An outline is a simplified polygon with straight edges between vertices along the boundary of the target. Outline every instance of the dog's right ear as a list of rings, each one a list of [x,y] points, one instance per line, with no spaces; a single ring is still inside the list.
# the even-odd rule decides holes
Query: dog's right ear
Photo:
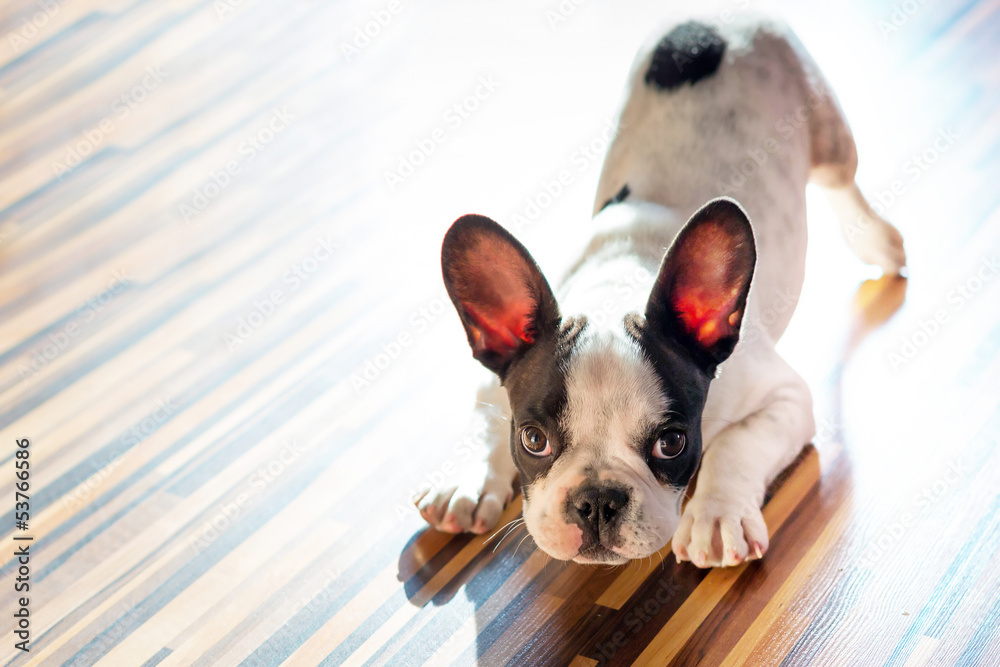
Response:
[[[442,267],[445,286],[465,328],[474,357],[489,369],[503,378],[511,362],[541,336],[558,330],[560,315],[550,287],[530,254],[514,237],[496,222],[484,216],[466,215],[455,221],[445,236],[442,248]]]

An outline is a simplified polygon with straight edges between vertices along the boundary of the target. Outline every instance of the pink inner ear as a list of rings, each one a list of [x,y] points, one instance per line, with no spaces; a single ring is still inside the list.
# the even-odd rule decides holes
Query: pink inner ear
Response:
[[[706,223],[697,228],[686,240],[683,255],[680,259],[681,267],[680,274],[672,292],[672,305],[687,331],[702,345],[711,346],[735,332],[740,322],[742,313],[737,307],[741,291],[740,277],[729,275],[729,267],[731,263],[731,240],[721,225]]]
[[[697,341],[706,346],[714,345],[723,337],[731,335],[739,321],[741,313],[734,310],[736,306],[736,298],[721,299],[697,290],[691,290],[680,293],[672,304],[688,332],[695,337]]]
[[[525,277],[527,270],[526,261],[515,248],[494,238],[485,237],[478,240],[470,253],[471,260],[463,267],[466,273],[464,284],[476,288],[462,291],[462,306],[472,325],[469,330],[472,345],[475,351],[487,351],[505,356],[525,345],[534,342],[531,329],[536,306]]]
[[[534,342],[530,327],[531,317],[535,304],[530,300],[507,300],[505,309],[488,312],[484,309],[478,311],[468,305],[464,309],[474,324],[472,345],[477,350],[488,350],[496,353],[505,354],[518,348],[522,345]]]

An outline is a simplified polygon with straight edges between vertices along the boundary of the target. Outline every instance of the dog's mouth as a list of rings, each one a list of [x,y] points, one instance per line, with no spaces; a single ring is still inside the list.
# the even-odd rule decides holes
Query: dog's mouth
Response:
[[[578,555],[572,558],[572,561],[581,564],[594,564],[617,565],[626,563],[629,559],[600,544],[595,544],[581,550]]]

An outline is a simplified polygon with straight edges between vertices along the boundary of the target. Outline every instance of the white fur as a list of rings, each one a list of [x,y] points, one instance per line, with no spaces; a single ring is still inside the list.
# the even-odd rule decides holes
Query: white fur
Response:
[[[531,501],[524,504],[524,515],[527,527],[542,550],[557,558],[588,562],[587,558],[578,555],[581,541],[580,527],[566,521],[561,512],[567,492],[585,481],[584,471],[591,466],[600,469],[598,480],[615,482],[627,488],[631,499],[621,545],[613,549],[623,561],[644,556],[668,540],[676,525],[678,500],[684,493],[678,489],[665,493],[635,445],[643,442],[648,430],[660,423],[669,406],[669,399],[660,391],[658,378],[636,343],[622,329],[597,329],[578,343],[567,379],[567,404],[562,426],[568,438],[567,449],[556,461],[547,475],[532,487]],[[658,517],[674,517],[674,522],[664,522]]]
[[[591,458],[608,455],[611,451],[624,447],[628,448],[651,427],[656,425],[669,407],[669,401],[660,391],[658,378],[636,343],[625,335],[624,331],[605,330],[584,334],[586,338],[577,345],[567,379],[567,403],[563,426],[575,448],[589,451]]]

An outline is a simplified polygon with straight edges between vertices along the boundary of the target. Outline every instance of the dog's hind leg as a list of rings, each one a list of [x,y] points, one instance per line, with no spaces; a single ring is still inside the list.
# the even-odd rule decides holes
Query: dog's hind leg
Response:
[[[789,36],[789,42],[801,64],[804,82],[805,105],[809,110],[809,127],[811,151],[810,181],[823,187],[841,223],[842,232],[850,248],[863,262],[880,266],[886,274],[897,274],[906,263],[902,236],[896,228],[874,211],[854,180],[858,162],[855,142],[845,117],[827,82],[813,60],[794,36]]]
[[[842,187],[830,187],[826,189],[827,196],[840,220],[843,234],[848,245],[859,258],[866,263],[880,266],[886,274],[898,274],[906,264],[906,257],[901,233],[890,223],[875,213],[853,179],[850,184]]]

